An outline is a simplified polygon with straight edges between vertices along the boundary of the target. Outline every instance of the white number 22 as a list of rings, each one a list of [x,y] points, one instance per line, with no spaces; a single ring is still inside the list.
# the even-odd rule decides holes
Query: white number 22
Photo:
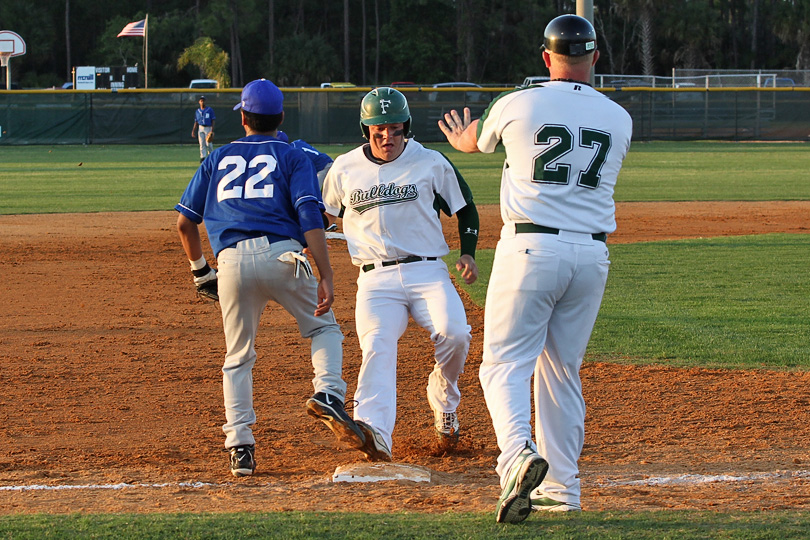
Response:
[[[218,170],[222,171],[230,169],[219,181],[217,187],[217,198],[218,202],[228,199],[241,198],[249,199],[258,198],[272,198],[274,185],[266,182],[262,187],[257,187],[276,169],[277,161],[272,155],[257,155],[248,164],[242,156],[226,156],[218,163]],[[244,181],[244,187],[238,180],[248,171],[257,171]]]

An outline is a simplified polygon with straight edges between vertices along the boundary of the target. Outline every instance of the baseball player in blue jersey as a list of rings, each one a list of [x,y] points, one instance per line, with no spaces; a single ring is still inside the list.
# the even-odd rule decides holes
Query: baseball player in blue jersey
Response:
[[[255,466],[255,440],[250,427],[257,421],[253,406],[252,369],[257,357],[254,345],[261,314],[269,301],[277,303],[295,318],[302,336],[310,339],[315,393],[306,403],[308,413],[321,420],[347,445],[361,449],[365,443],[364,435],[344,410],[346,384],[342,378],[342,333],[330,308],[334,300],[333,277],[325,240],[323,206],[314,167],[303,152],[276,138],[278,127],[283,119],[283,94],[272,82],[261,78],[246,85],[234,110],[239,110],[246,136],[216,150],[200,166],[175,208],[179,213],[177,227],[199,293],[220,301],[226,344],[226,355],[222,370],[226,422],[223,427],[226,448],[230,450],[230,471],[236,477],[254,474]],[[217,262],[217,272],[210,268],[203,255],[199,226],[203,221]],[[317,281],[302,249],[309,248],[320,277]]]
[[[610,261],[605,237],[616,229],[613,192],[632,137],[632,119],[626,110],[590,86],[590,70],[599,57],[594,28],[587,19],[574,15],[563,15],[552,20],[545,28],[542,54],[552,80],[502,94],[491,103],[481,118],[471,122],[469,109],[465,109],[463,118],[453,110],[438,125],[456,150],[491,153],[502,143],[507,157],[501,180],[500,205],[504,224],[495,254],[486,300],[483,358],[479,376],[501,452],[496,463],[502,489],[496,516],[497,522],[520,522],[532,511],[580,511],[580,484],[578,464],[585,436],[585,406],[579,372],[604,293]],[[531,379],[533,375],[536,442],[532,438],[531,413]]]
[[[199,101],[199,106],[195,111],[195,121],[193,125],[191,134],[192,138],[197,137],[199,142],[200,152],[200,161],[202,162],[213,150],[213,142],[215,117],[215,113],[211,107],[206,106],[206,100],[205,96],[200,96]]]
[[[312,161],[317,173],[319,184],[322,187],[325,177],[330,167],[332,166],[333,160],[328,154],[321,152],[311,145],[302,139],[298,139],[290,143],[288,135],[282,131],[278,131],[278,138],[290,144],[294,147],[302,150],[308,158]]]

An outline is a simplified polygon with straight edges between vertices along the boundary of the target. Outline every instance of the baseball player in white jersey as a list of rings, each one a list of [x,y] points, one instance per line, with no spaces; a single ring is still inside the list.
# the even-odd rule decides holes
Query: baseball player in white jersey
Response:
[[[438,124],[456,150],[491,153],[500,141],[507,153],[502,175],[500,208],[504,224],[497,247],[486,300],[483,360],[479,375],[501,452],[496,466],[503,487],[495,519],[500,522],[519,522],[533,510],[566,511],[581,509],[578,461],[583,446],[585,409],[579,372],[603,296],[609,264],[606,236],[615,230],[613,193],[622,162],[631,144],[632,120],[626,110],[589,86],[590,70],[599,57],[593,25],[581,16],[565,15],[553,19],[545,29],[543,57],[552,77],[550,82],[506,92],[492,102],[480,120],[471,122],[468,108],[462,117],[454,110]],[[536,446],[531,434],[531,378],[534,374]]]
[[[434,426],[441,445],[452,445],[457,442],[460,428],[457,413],[460,397],[458,379],[463,370],[471,338],[463,304],[452,282],[442,257],[449,253],[439,218],[439,210],[458,217],[462,254],[455,265],[467,283],[475,282],[478,272],[474,257],[477,240],[478,216],[469,188],[449,161],[442,154],[424,147],[414,139],[407,139],[411,119],[407,101],[402,92],[382,86],[364,96],[361,107],[361,128],[369,143],[338,157],[327,174],[323,188],[323,196],[327,214],[343,217],[343,227],[352,261],[360,270],[357,282],[356,326],[363,357],[355,398],[354,419],[364,433],[366,441],[363,451],[370,460],[391,461],[392,436],[396,418],[396,385],[397,341],[406,329],[409,313],[418,324],[429,331],[435,346],[435,366],[428,380],[427,397],[434,414]]]
[[[176,207],[179,214],[177,228],[199,292],[203,295],[220,301],[226,342],[226,358],[222,369],[226,423],[223,427],[226,449],[230,450],[230,471],[236,477],[252,475],[256,469],[255,442],[251,427],[256,421],[253,399],[252,368],[258,358],[254,347],[262,311],[271,300],[295,317],[301,335],[311,340],[311,358],[315,393],[306,403],[308,413],[324,422],[342,441],[358,449],[365,445],[364,435],[344,410],[346,384],[341,377],[343,335],[330,308],[334,299],[333,278],[325,237],[320,190],[312,162],[303,153],[278,139],[277,130],[283,118],[283,94],[272,82],[261,79],[245,85],[238,105],[246,137],[215,150],[200,166]],[[204,259],[198,226],[203,220],[218,264],[218,272],[211,269]],[[319,281],[314,278],[312,269],[302,251],[307,246],[319,271]]]

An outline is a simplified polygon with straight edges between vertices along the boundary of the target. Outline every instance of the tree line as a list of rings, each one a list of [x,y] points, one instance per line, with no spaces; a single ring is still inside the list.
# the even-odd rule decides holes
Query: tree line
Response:
[[[149,87],[187,87],[190,79],[220,75],[237,88],[258,77],[267,77],[281,86],[314,86],[326,81],[346,81],[361,85],[376,85],[408,80],[419,84],[453,81],[514,85],[526,76],[546,74],[539,51],[546,23],[559,14],[576,12],[576,1],[552,0],[125,0],[104,3],[97,0],[1,0],[0,5],[0,29],[16,31],[27,43],[27,54],[12,61],[12,77],[24,88],[44,88],[70,81],[73,66],[143,66],[143,37],[116,37],[126,24],[149,16],[148,57]],[[594,0],[594,19],[601,56],[597,73],[669,76],[673,68],[744,69],[810,69],[810,0]]]

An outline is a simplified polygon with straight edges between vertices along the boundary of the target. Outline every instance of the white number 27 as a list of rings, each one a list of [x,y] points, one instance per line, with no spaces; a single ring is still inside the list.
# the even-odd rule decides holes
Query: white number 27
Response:
[[[257,155],[248,164],[242,156],[226,156],[218,163],[218,170],[223,171],[227,170],[226,174],[219,180],[217,187],[217,198],[218,202],[228,199],[239,198],[251,199],[256,198],[273,198],[273,183],[267,183],[258,188],[277,167],[277,160],[271,155]],[[246,171],[256,171],[242,183],[238,180],[243,177]]]

